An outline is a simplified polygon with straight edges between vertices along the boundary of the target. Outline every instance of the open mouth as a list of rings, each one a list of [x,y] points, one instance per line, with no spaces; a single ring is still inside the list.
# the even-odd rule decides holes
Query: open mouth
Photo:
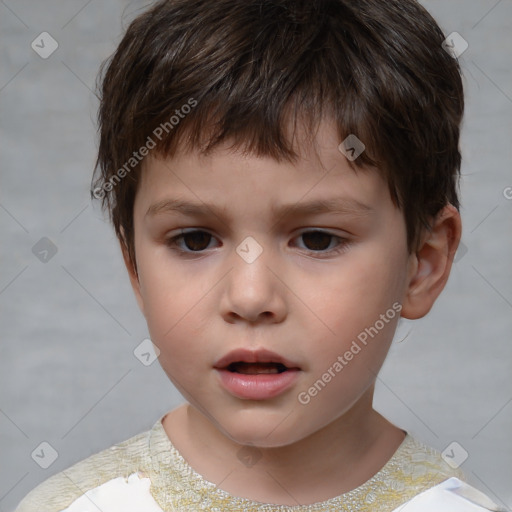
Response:
[[[240,348],[231,351],[215,363],[213,367],[217,370],[221,386],[229,393],[237,398],[247,400],[268,400],[278,396],[293,387],[299,378],[301,369],[297,363],[269,350],[262,348],[252,351],[244,348]]]
[[[228,365],[226,369],[232,373],[236,373],[249,375],[268,374],[275,374],[282,373],[290,369],[281,363],[265,362],[267,363],[251,363],[245,362],[239,361],[241,362],[234,362]]]

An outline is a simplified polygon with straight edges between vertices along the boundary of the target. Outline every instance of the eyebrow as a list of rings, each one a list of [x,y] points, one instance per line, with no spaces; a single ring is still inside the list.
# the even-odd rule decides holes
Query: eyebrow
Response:
[[[329,199],[318,199],[305,202],[299,202],[291,204],[287,204],[276,207],[272,207],[272,213],[276,218],[302,216],[310,214],[315,214],[330,213],[360,216],[376,212],[372,207],[352,198],[344,198],[338,197]],[[206,203],[195,203],[180,199],[163,199],[150,206],[146,212],[146,216],[153,216],[158,214],[173,213],[179,213],[190,216],[199,217],[211,217],[212,214],[218,217],[222,217],[224,209],[212,204]]]

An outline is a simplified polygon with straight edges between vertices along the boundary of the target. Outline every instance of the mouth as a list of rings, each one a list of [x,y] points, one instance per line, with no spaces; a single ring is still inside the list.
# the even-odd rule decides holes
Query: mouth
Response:
[[[277,374],[282,373],[290,369],[282,363],[267,362],[269,363],[251,363],[240,361],[229,364],[226,368],[229,372],[243,374],[248,375],[271,374]]]
[[[226,391],[237,398],[248,400],[267,400],[279,396],[295,385],[300,377],[301,369],[297,364],[273,352],[263,349],[252,351],[245,349],[238,349],[230,352],[215,363],[214,368],[218,372],[219,382]]]
[[[260,349],[253,351],[246,349],[237,349],[230,352],[220,359],[214,364],[214,368],[218,370],[226,370],[232,373],[236,373],[248,375],[269,374],[277,374],[292,370],[301,370],[297,364],[278,354],[265,349]]]

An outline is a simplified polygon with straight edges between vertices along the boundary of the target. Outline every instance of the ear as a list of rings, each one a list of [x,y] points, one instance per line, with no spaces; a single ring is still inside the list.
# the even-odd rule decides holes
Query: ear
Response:
[[[421,318],[429,312],[438,296],[444,288],[449,276],[454,256],[460,241],[462,226],[459,212],[453,205],[449,204],[442,209],[436,217],[430,230],[426,230],[422,238],[419,249],[410,256],[409,267],[408,285],[402,307],[401,316],[408,319],[416,319]]]
[[[136,299],[140,309],[145,317],[144,302],[142,296],[140,286],[140,282],[136,267],[136,263],[131,261],[126,244],[124,238],[124,231],[121,226],[121,230],[123,237],[119,241],[125,265],[127,269],[132,288],[134,292]]]

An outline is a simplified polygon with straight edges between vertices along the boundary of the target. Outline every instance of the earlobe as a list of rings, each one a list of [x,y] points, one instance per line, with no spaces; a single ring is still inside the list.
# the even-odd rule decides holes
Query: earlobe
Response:
[[[451,205],[446,205],[434,220],[430,231],[425,232],[419,248],[416,253],[411,255],[410,264],[410,274],[408,280],[408,284],[401,314],[404,318],[417,319],[426,315],[445,286],[449,276],[454,256],[459,243],[462,229],[460,215],[456,208]]]
[[[141,292],[140,280],[135,266],[135,262],[131,261],[125,241],[123,239],[119,241],[124,262],[129,276],[130,282],[136,298],[137,302],[142,313],[145,317],[144,303]],[[121,233],[123,230],[121,227]]]

